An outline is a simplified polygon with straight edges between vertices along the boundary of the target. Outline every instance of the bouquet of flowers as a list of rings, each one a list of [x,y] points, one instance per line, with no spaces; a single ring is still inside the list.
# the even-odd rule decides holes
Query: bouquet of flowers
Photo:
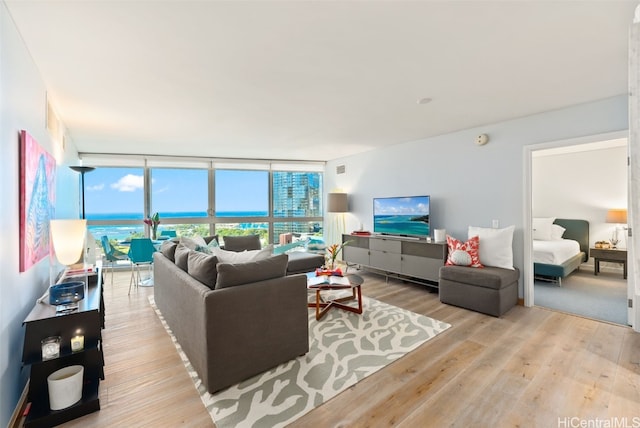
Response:
[[[151,238],[156,241],[157,235],[157,230],[159,223],[160,225],[160,220],[159,213],[157,212],[150,217],[143,220],[145,224],[146,224],[151,227],[151,231],[152,233]]]
[[[346,241],[341,244],[333,244],[327,248],[328,254],[326,258],[327,263],[326,264],[327,269],[332,270],[334,269],[336,259],[342,250],[350,241]]]

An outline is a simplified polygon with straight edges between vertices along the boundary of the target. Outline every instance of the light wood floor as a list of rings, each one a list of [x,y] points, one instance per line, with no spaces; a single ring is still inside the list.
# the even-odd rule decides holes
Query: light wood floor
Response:
[[[500,319],[441,304],[437,296],[422,286],[391,280],[387,284],[382,276],[364,273],[363,294],[394,305],[450,323],[453,327],[386,368],[365,379],[295,422],[294,427],[352,427],[367,426],[436,427],[449,426],[472,427],[559,427],[559,421],[574,417],[584,420],[610,420],[626,417],[629,424],[640,421],[640,335],[628,328],[567,315],[540,308],[516,307]],[[105,281],[106,327],[103,333],[105,357],[105,379],[100,386],[101,410],[66,424],[65,427],[170,427],[177,426],[214,427],[169,338],[147,300],[154,288],[139,288],[127,296],[129,273],[119,272],[112,286],[108,276]]]

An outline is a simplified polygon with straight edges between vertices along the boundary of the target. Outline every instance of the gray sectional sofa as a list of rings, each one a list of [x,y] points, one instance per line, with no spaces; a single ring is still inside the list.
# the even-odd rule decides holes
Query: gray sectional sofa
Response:
[[[306,277],[302,275],[285,275],[289,257],[285,254],[253,262],[232,264],[228,263],[217,263],[216,257],[185,248],[180,245],[173,248],[173,255],[168,248],[154,254],[154,295],[156,304],[176,338],[209,392],[214,392],[223,389],[306,353],[309,349]]]

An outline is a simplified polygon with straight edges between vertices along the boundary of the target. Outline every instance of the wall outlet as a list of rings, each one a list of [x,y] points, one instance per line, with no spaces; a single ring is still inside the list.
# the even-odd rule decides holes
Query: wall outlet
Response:
[[[492,228],[497,228],[495,229],[499,228],[499,220],[495,219],[493,220],[492,221]]]

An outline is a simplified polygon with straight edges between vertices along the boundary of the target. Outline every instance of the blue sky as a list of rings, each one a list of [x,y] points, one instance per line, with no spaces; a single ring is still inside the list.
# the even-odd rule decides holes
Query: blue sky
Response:
[[[143,213],[143,168],[98,168],[93,171],[85,174],[85,202],[87,215],[96,214],[131,213]],[[163,212],[205,212],[207,208],[207,170],[165,169],[152,169],[152,210]],[[216,170],[216,210],[221,211],[268,211],[268,171],[250,171]]]
[[[406,215],[429,214],[429,200],[427,196],[421,196],[417,197],[382,198],[376,198],[374,201],[374,213],[378,215]]]

